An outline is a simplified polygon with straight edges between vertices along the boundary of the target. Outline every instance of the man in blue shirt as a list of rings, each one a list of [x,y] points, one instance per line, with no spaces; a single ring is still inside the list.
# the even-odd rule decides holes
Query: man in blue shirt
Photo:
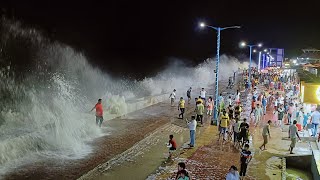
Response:
[[[311,117],[311,121],[313,125],[313,131],[312,136],[315,137],[318,129],[319,121],[320,123],[320,118],[319,107],[317,107],[317,109],[312,113]]]

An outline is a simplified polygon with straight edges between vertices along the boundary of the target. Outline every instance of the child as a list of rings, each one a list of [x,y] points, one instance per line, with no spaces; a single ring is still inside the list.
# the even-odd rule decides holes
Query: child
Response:
[[[182,170],[180,171],[180,175],[178,179],[179,180],[189,180],[189,176],[188,178],[186,170]]]
[[[178,165],[178,170],[176,178],[176,180],[180,179],[181,177],[183,178],[187,177],[189,177],[188,172],[186,170],[186,166],[184,162],[179,162]],[[182,172],[183,171],[185,172]],[[183,176],[185,177],[183,177],[182,176]]]
[[[207,115],[211,116],[212,114],[213,106],[213,102],[212,97],[209,97],[208,101],[207,102]]]
[[[177,145],[174,139],[173,140],[173,135],[170,135],[169,137],[169,141],[168,145],[169,149],[169,155],[168,159],[171,159],[173,152],[176,150],[177,146]]]

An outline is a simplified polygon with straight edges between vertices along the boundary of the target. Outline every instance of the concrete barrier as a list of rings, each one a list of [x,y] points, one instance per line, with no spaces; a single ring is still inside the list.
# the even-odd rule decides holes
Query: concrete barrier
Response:
[[[125,111],[121,111],[121,113],[113,114],[108,113],[108,110],[104,115],[104,120],[109,120],[117,118],[125,115],[142,109],[159,103],[167,100],[168,102],[170,101],[169,96],[171,94],[159,94],[161,95],[150,96],[137,99],[126,102],[126,109]]]
[[[319,176],[320,168],[320,151],[318,150],[313,150],[312,153],[311,166],[311,170],[313,177],[313,179],[320,179],[320,174]]]

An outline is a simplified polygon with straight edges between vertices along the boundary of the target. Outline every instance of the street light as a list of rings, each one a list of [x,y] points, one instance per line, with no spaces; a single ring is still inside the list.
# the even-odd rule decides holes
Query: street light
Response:
[[[262,44],[261,43],[253,45],[248,45],[244,42],[242,42],[241,45],[243,47],[249,47],[250,51],[250,55],[249,70],[249,78],[248,76],[249,81],[248,83],[250,87],[251,84],[251,70],[252,56],[252,48],[255,47],[262,47]]]
[[[215,27],[207,25],[204,23],[202,22],[199,24],[201,28],[207,27],[217,31],[217,47],[216,62],[215,87],[215,101],[214,110],[214,114],[213,118],[211,122],[212,125],[215,124],[214,121],[217,122],[218,118],[218,93],[219,81],[218,77],[219,71],[220,51],[220,33],[222,30],[229,29],[235,29],[242,28],[239,26],[221,27]]]
[[[260,71],[261,67],[261,60],[262,52],[266,53],[268,50],[269,49],[264,49],[263,51],[259,51],[258,62],[258,71]],[[257,52],[255,48],[253,51],[255,54]]]

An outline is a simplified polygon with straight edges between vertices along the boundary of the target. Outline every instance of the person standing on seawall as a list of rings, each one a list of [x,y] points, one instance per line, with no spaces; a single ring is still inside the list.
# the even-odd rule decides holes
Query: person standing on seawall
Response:
[[[98,99],[98,101],[96,105],[94,106],[90,112],[94,110],[95,108],[96,110],[96,126],[97,124],[100,128],[103,121],[103,112],[102,99]]]
[[[181,97],[179,102],[178,109],[179,110],[182,112],[179,114],[179,119],[181,117],[182,120],[184,118],[185,106],[185,99],[184,101],[183,97]]]
[[[176,97],[175,91],[176,93],[176,89],[174,89],[172,93],[171,93],[169,97],[171,101],[171,106],[174,106],[174,102]]]
[[[188,127],[190,131],[190,145],[189,143],[190,148],[193,148],[195,145],[195,141],[196,131],[197,123],[196,118],[197,117],[193,116],[192,115],[191,120],[190,122],[187,122]]]
[[[201,98],[205,103],[206,99],[206,92],[203,87],[201,91],[200,92],[200,96]]]
[[[187,90],[188,104],[190,104],[191,98],[192,87],[191,87]]]

